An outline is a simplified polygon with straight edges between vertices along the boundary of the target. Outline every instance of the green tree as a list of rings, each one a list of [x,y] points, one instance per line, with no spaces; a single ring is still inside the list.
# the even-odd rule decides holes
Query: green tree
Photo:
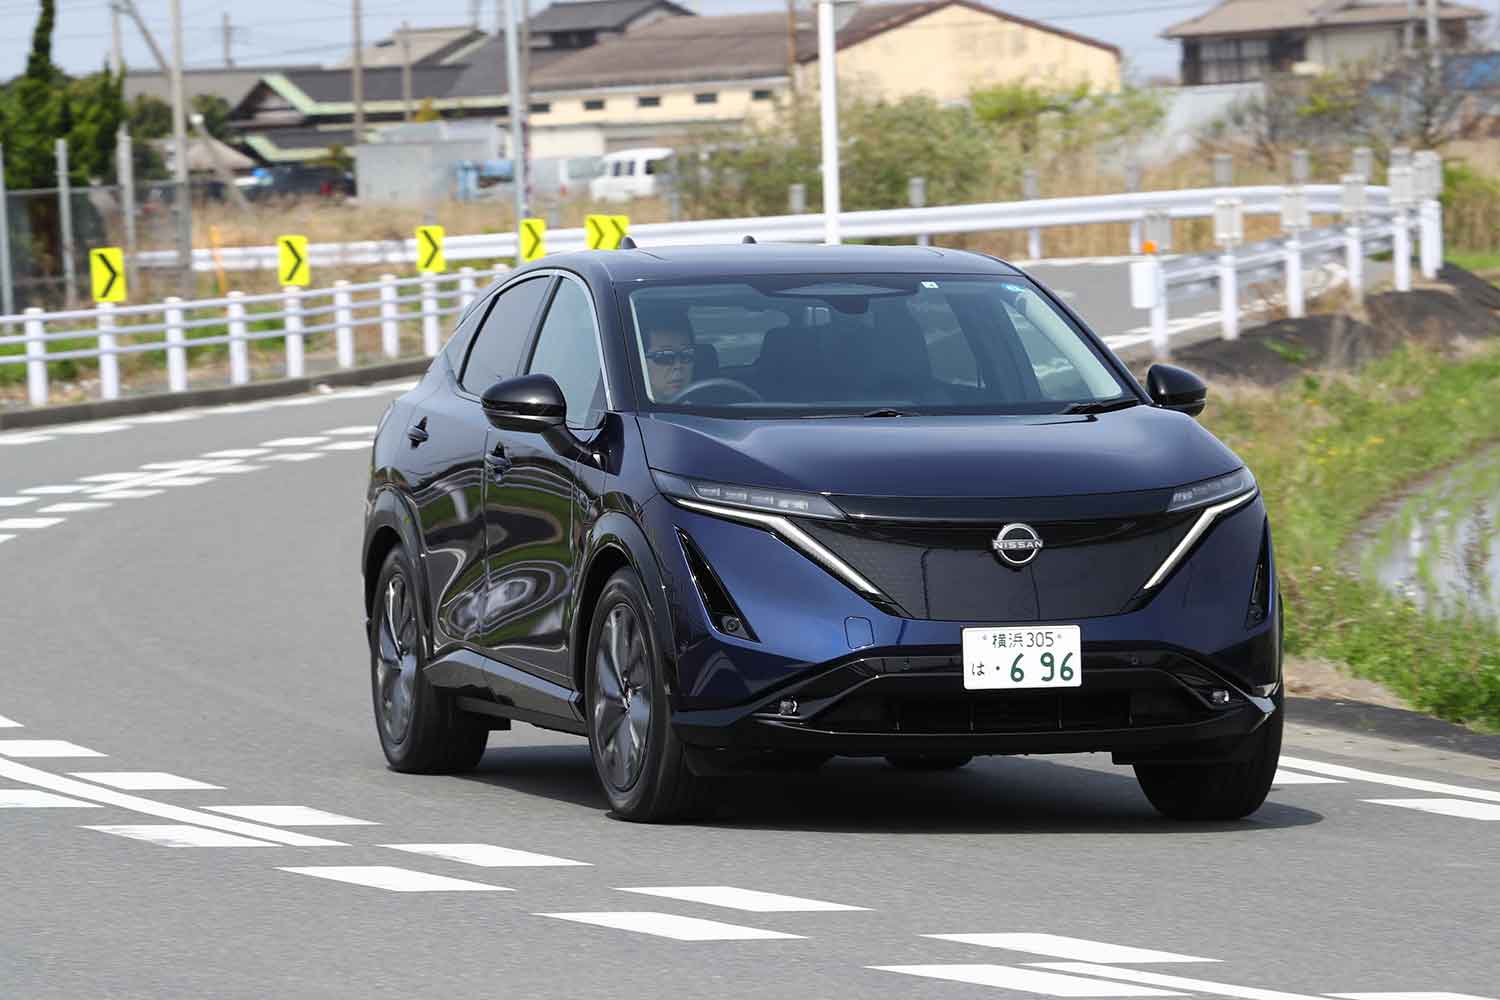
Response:
[[[137,140],[160,138],[168,136],[172,133],[172,119],[171,106],[166,102],[148,94],[139,94],[129,103],[129,123],[132,137]]]
[[[231,143],[236,141],[237,137],[229,125],[229,119],[232,109],[227,100],[221,96],[201,93],[193,96],[190,101],[192,112],[203,116],[203,125],[208,134],[221,141]]]
[[[1034,167],[1045,168],[1050,160],[1070,156],[1082,149],[1108,150],[1134,140],[1156,127],[1166,115],[1161,101],[1152,91],[1128,85],[1117,91],[1097,91],[1086,83],[1066,87],[1043,88],[1017,81],[975,90],[969,97],[976,118],[995,132],[1006,144],[1018,148]]]

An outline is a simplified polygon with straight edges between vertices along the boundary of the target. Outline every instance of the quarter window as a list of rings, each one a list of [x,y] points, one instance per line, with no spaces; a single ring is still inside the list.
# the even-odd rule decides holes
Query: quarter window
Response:
[[[588,427],[596,425],[605,408],[605,395],[592,304],[587,292],[576,281],[564,280],[560,285],[543,323],[528,372],[550,375],[558,382],[567,403],[567,423],[576,427]]]
[[[463,372],[461,383],[465,390],[479,396],[498,381],[515,375],[531,327],[549,282],[545,276],[524,281],[503,291],[486,317]]]

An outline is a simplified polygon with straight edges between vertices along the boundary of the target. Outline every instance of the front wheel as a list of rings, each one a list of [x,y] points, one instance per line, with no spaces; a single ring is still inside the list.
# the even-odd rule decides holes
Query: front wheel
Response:
[[[684,748],[669,725],[669,708],[660,654],[650,625],[649,608],[643,587],[633,569],[619,569],[604,585],[591,623],[586,655],[586,698],[590,749],[596,771],[614,813],[624,820],[661,823],[686,817],[698,802],[698,780],[686,763]]]
[[[1135,765],[1135,771],[1142,789],[1154,807],[1168,818],[1196,821],[1241,819],[1257,810],[1268,794],[1277,769],[1283,734],[1284,708],[1278,707],[1274,715],[1247,739],[1252,741],[1249,755],[1244,760],[1202,765]]]

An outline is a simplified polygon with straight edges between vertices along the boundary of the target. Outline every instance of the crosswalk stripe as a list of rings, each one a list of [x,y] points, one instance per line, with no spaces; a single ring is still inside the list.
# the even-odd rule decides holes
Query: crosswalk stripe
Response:
[[[110,502],[90,501],[82,501],[78,502],[65,502],[53,504],[39,509],[38,513],[45,514],[61,514],[82,512],[107,508],[111,506]]]
[[[930,964],[897,966],[870,966],[866,968],[918,977],[954,981],[1063,998],[1157,997],[1184,995],[1177,992],[1122,984],[1034,970],[997,965],[977,964]]]
[[[70,776],[95,783],[126,791],[194,790],[221,790],[220,786],[163,772],[139,771],[117,772],[70,772]]]
[[[218,830],[182,824],[159,824],[155,825],[119,825],[87,826],[83,828],[167,847],[272,847],[276,845],[266,841],[257,840]]]
[[[482,867],[536,867],[591,866],[589,863],[513,849],[485,843],[452,843],[448,844],[386,844],[381,847]]]
[[[39,739],[41,740],[0,740],[0,757],[13,758],[58,758],[81,757],[102,757],[106,755],[67,741],[59,740]]]
[[[298,452],[290,452],[286,453],[273,454],[266,457],[265,461],[294,462],[301,462],[311,460],[320,457],[320,453]]]
[[[0,507],[13,507],[37,502],[37,498],[30,496],[24,496],[22,497],[0,497]]]
[[[165,491],[158,489],[123,489],[121,490],[110,490],[93,494],[100,499],[115,500],[147,498],[161,494]]]
[[[1259,988],[1220,983],[1120,967],[1078,962],[1035,963],[1035,967],[1073,974],[1120,980],[1130,983],[1194,993],[1204,993],[1241,1000],[1315,1000],[1305,995]]]
[[[654,911],[609,911],[601,912],[539,913],[535,915],[684,941],[705,941],[799,939],[803,936]]]
[[[1364,802],[1407,808],[1447,816],[1488,821],[1500,821],[1500,805],[1491,804],[1460,799],[1428,798],[1430,799],[1368,799]]]
[[[508,888],[389,866],[316,866],[312,867],[280,867],[283,871],[352,884],[398,892],[461,891],[510,892]]]
[[[867,908],[729,886],[679,886],[675,887],[620,887],[621,891],[737,909],[750,912],[802,912],[859,911]]]
[[[24,494],[38,496],[65,495],[84,491],[88,487],[78,484],[63,484],[59,485],[48,485],[26,488],[19,491]]]
[[[211,811],[254,822],[283,827],[326,826],[349,826],[380,825],[375,822],[342,815],[300,805],[248,805],[244,806],[215,806],[203,807]]]
[[[54,793],[33,789],[0,789],[0,808],[98,808],[95,803],[72,799]]]
[[[35,530],[44,529],[61,523],[66,519],[59,517],[30,517],[26,518],[18,518],[0,519],[0,529],[11,530]]]
[[[1293,757],[1281,756],[1280,763],[1300,770],[1332,777],[1369,782],[1418,791],[1424,791],[1442,795],[1458,796],[1500,803],[1500,791],[1495,791],[1458,786],[1445,783],[1388,774]]]
[[[221,450],[203,454],[202,457],[206,459],[237,459],[257,457],[269,453],[267,448],[238,448]]]
[[[1100,963],[1189,963],[1218,962],[1218,960],[1044,933],[962,933],[958,934],[929,934],[924,937],[966,944],[1009,950],[1072,960]]]
[[[266,448],[291,447],[304,447],[323,443],[329,440],[327,436],[304,436],[300,437],[285,437],[263,442],[262,446]]]
[[[338,451],[369,450],[371,446],[370,441],[337,441],[321,446],[321,450],[328,451]]]

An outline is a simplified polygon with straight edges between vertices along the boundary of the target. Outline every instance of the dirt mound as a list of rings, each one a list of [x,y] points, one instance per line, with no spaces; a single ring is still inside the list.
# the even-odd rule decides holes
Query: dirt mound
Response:
[[[1321,314],[1298,319],[1284,319],[1246,329],[1237,341],[1211,340],[1174,351],[1172,361],[1210,380],[1236,379],[1271,386],[1305,374],[1323,371],[1352,371],[1408,342],[1448,352],[1464,342],[1500,336],[1500,289],[1464,269],[1446,265],[1440,274],[1443,284],[1402,293],[1386,292],[1366,298],[1364,322],[1343,314]]]

